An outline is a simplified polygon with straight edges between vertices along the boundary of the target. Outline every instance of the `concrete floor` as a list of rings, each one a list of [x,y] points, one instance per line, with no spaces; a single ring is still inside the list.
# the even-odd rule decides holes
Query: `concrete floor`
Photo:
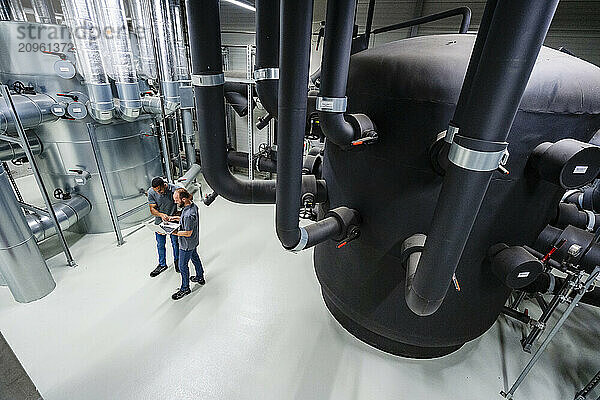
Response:
[[[116,247],[113,234],[69,236],[78,268],[67,268],[61,253],[48,260],[58,287],[44,299],[25,305],[15,303],[7,288],[0,288],[0,329],[45,400],[168,399],[297,399],[301,400],[352,399],[501,399],[498,393],[512,383],[529,358],[519,347],[520,327],[501,318],[484,336],[451,355],[435,360],[417,361],[398,358],[378,351],[353,338],[334,321],[324,306],[312,266],[312,252],[293,254],[282,250],[273,230],[274,206],[237,206],[220,198],[210,207],[201,206],[202,234],[200,253],[206,269],[207,286],[193,288],[193,293],[177,303],[169,298],[181,282],[172,267],[155,279],[147,276],[156,264],[153,234],[145,228],[129,234],[123,247]],[[600,368],[597,350],[600,343],[599,312],[584,305],[578,308],[519,390],[516,399],[570,399]]]

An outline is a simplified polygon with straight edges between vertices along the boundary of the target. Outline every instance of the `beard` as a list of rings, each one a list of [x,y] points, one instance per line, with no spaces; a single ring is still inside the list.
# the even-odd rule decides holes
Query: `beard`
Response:
[[[180,208],[184,208],[185,207],[185,203],[182,201],[181,200],[178,204],[178,205]]]

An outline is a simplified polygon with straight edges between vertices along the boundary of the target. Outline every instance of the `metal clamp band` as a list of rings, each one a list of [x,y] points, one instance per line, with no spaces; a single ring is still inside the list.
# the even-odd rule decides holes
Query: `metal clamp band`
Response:
[[[572,190],[567,190],[561,199],[560,203],[561,202],[565,202],[566,199],[573,194],[578,193],[579,193],[579,190],[577,189],[570,189]]]
[[[191,81],[193,86],[216,86],[223,85],[225,81],[224,75],[222,72],[221,74],[205,75],[191,75]]]
[[[279,79],[279,68],[261,68],[263,69],[258,69],[254,71],[254,80],[256,81],[269,80],[275,80]]]
[[[596,223],[595,213],[589,210],[583,210],[588,216],[588,222],[586,228],[588,231],[592,232]]]
[[[447,143],[452,144],[455,136],[459,132],[459,128],[450,124],[449,124],[447,129],[446,132],[444,139]]]
[[[319,111],[328,112],[332,112],[341,113],[346,112],[347,106],[347,97],[340,98],[328,97],[324,97],[318,96],[316,99],[316,109]]]
[[[290,251],[294,252],[298,252],[304,249],[306,246],[308,242],[308,234],[305,228],[301,227],[300,228],[301,238],[297,245],[292,249]]]
[[[448,156],[449,161],[458,166],[465,169],[482,172],[496,170],[500,165],[504,165],[508,157],[508,151],[505,149],[500,151],[492,152],[479,151],[470,149],[453,142],[450,148]]]

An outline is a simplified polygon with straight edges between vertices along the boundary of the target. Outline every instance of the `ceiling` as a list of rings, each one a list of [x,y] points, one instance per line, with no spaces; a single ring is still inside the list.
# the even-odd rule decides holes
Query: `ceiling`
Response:
[[[579,57],[596,64],[600,66],[600,0],[562,0],[559,5],[546,40],[545,44],[551,47],[556,48],[563,46]],[[373,27],[376,28],[408,20],[418,16],[425,15],[462,6],[468,6],[472,11],[472,18],[470,31],[476,32],[478,28],[485,4],[485,0],[475,1],[425,0],[378,0],[375,7]],[[254,13],[234,5],[221,1],[222,27],[224,31],[254,31]],[[460,22],[460,16],[424,25],[418,28],[418,35],[424,35],[457,32]],[[408,37],[410,30],[405,29],[375,36],[373,40],[374,45]],[[315,31],[319,22],[325,19],[326,9],[326,0],[315,0],[314,11]],[[366,19],[368,0],[358,0],[357,15],[357,21],[360,30],[364,30],[364,24]],[[236,41],[236,36],[230,35],[225,42]],[[245,37],[244,42],[252,41],[252,37]]]

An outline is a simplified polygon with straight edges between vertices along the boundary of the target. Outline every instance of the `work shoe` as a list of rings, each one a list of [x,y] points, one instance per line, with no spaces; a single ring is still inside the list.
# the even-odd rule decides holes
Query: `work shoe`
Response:
[[[172,299],[174,300],[178,300],[191,293],[191,290],[188,288],[184,290],[181,289],[172,295]]]
[[[190,276],[190,281],[197,283],[201,285],[203,285],[205,284],[205,280],[204,277],[202,277],[192,276],[191,278]]]
[[[150,277],[155,277],[157,276],[168,268],[166,265],[159,265],[150,273]]]
[[[175,259],[174,262],[175,271],[178,273],[180,272],[178,265],[178,259]]]

